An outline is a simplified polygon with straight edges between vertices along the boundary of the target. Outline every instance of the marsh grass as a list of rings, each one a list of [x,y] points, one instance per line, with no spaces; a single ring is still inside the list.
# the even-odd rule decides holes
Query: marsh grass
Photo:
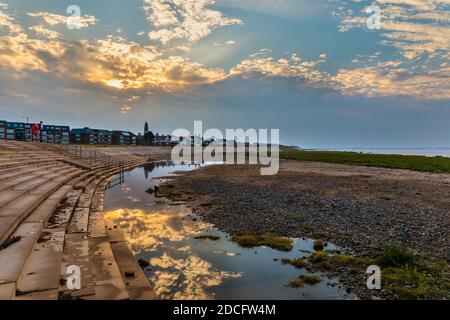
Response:
[[[314,285],[320,282],[321,282],[321,278],[319,276],[312,274],[305,274],[307,275],[302,275],[297,278],[298,279],[292,280],[290,281],[287,286],[293,288],[299,288],[304,286],[305,284]]]
[[[286,264],[294,266],[296,268],[306,268],[304,267],[308,266],[308,262],[301,258],[294,259],[290,259],[286,258],[284,259],[282,259],[281,262],[283,265],[287,265]]]
[[[260,234],[250,233],[246,233],[242,234],[239,234],[232,237],[232,241],[237,242],[240,246],[245,247],[267,246],[274,249],[282,251],[291,251],[293,248],[292,241],[288,238],[279,236],[269,233]]]
[[[450,272],[449,267],[445,260],[437,257],[427,256],[415,254],[409,250],[399,245],[386,246],[375,258],[365,257],[359,257],[341,254],[333,254],[325,251],[317,251],[309,256],[307,262],[303,259],[299,259],[307,263],[301,266],[310,271],[343,272],[353,276],[359,273],[365,273],[367,267],[374,264],[380,266],[381,270],[382,288],[396,296],[399,299],[413,300],[418,299],[450,299],[450,280],[449,276]],[[291,285],[300,285],[301,281],[297,279]],[[297,259],[282,262],[286,264]]]
[[[301,161],[307,161],[346,164],[360,166],[377,167],[397,169],[403,169],[428,172],[441,173],[450,173],[450,158],[444,157],[409,156],[405,155],[366,154],[354,152],[322,151],[311,151],[291,150],[280,152],[280,158],[285,159]]]

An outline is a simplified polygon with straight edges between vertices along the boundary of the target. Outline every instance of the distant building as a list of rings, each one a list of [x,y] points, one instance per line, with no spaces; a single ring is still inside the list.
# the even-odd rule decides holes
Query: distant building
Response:
[[[7,127],[7,122],[3,120],[0,120],[0,139],[6,139]]]
[[[143,144],[148,146],[153,144],[155,139],[155,136],[152,131],[149,131],[145,133],[143,137]]]
[[[71,129],[70,142],[76,144],[98,144],[109,145],[113,144],[118,145],[132,145],[136,144],[136,135],[130,132],[126,131],[113,131],[98,129],[94,129],[87,127],[83,128]]]
[[[113,144],[124,145],[135,145],[137,142],[137,136],[131,132],[118,130],[114,131],[99,129],[93,129],[88,127],[80,128],[75,128],[71,130],[69,126],[35,124],[33,123],[11,122],[0,120],[0,139],[4,139],[24,141],[32,141],[32,126],[36,125],[40,128],[38,136],[39,141],[44,143],[59,144],[92,144],[109,145]]]
[[[135,145],[136,143],[136,135],[128,131],[112,131],[112,144],[119,145]]]
[[[16,140],[23,141],[32,141],[31,128],[34,123],[10,122],[2,120],[0,123],[0,139]],[[43,125],[39,133],[39,140],[44,143],[65,144],[69,144],[69,139],[70,127],[66,126],[54,125]]]
[[[71,130],[70,135],[70,142],[73,144],[93,144],[94,140],[94,136],[93,129],[86,127],[84,128],[75,128]]]
[[[43,129],[41,133],[41,142],[45,142],[55,144],[69,144],[70,131],[70,127],[69,126],[47,125],[43,125]]]
[[[160,135],[157,133],[154,137],[153,145],[169,145],[173,144],[172,140],[172,136],[170,135]]]

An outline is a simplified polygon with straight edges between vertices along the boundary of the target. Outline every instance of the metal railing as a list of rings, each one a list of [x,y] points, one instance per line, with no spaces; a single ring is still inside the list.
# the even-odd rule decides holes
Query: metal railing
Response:
[[[89,164],[89,167],[92,169],[95,165],[97,169],[105,169],[110,168],[114,166],[118,166],[121,178],[123,181],[125,167],[125,163],[124,161],[102,153],[95,150],[87,150],[91,148],[83,148],[82,146],[74,145],[57,145],[53,146],[60,151],[71,157],[75,159]]]

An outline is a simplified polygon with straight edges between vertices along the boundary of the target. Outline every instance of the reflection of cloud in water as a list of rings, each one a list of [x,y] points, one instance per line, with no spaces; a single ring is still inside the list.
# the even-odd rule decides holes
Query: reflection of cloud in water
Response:
[[[141,200],[139,198],[131,196],[128,196],[127,199],[133,202],[140,202]]]
[[[205,291],[209,288],[220,285],[225,280],[240,277],[240,273],[213,270],[213,265],[197,256],[191,255],[184,259],[171,257],[167,252],[168,241],[178,253],[193,254],[189,245],[181,242],[201,234],[213,225],[200,221],[193,222],[186,216],[192,212],[187,207],[179,206],[164,210],[147,212],[139,209],[120,209],[105,213],[105,217],[112,220],[124,230],[128,243],[135,254],[146,251],[156,252],[160,250],[164,253],[159,257],[154,257],[150,260],[150,264],[164,270],[156,270],[152,278],[157,294],[164,299],[210,299],[214,298],[213,294]]]
[[[242,273],[238,273],[223,271],[216,271],[210,263],[196,256],[190,256],[186,259],[178,259],[171,257],[165,252],[160,258],[151,258],[150,264],[166,270],[162,271],[156,271],[153,280],[158,295],[164,299],[177,299],[181,300],[188,299],[214,299],[214,294],[206,292],[208,288],[221,285],[224,280],[241,277]],[[171,288],[176,289],[173,293]]]
[[[122,192],[125,193],[130,193],[128,192],[132,191],[131,187],[126,184],[125,184],[123,185],[122,186]]]
[[[147,212],[139,209],[120,209],[113,211],[106,212],[105,217],[113,220],[123,229],[126,235],[128,243],[133,251],[133,252],[138,253],[142,251],[156,251],[159,246],[163,245],[163,241],[179,242],[199,234],[201,230],[208,228],[209,224],[202,222],[193,223],[187,219],[182,220],[186,215],[187,209],[182,208],[178,209],[172,208],[169,210],[164,210],[151,212]]]

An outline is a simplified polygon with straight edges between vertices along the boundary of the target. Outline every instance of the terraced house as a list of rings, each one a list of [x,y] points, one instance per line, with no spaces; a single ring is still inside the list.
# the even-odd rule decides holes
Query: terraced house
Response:
[[[0,123],[0,139],[16,140],[21,141],[32,141],[32,134],[31,130],[34,123],[10,122],[2,120]],[[54,125],[40,125],[39,123],[40,128],[39,137],[39,141],[46,143],[65,144],[69,143],[70,126]]]

